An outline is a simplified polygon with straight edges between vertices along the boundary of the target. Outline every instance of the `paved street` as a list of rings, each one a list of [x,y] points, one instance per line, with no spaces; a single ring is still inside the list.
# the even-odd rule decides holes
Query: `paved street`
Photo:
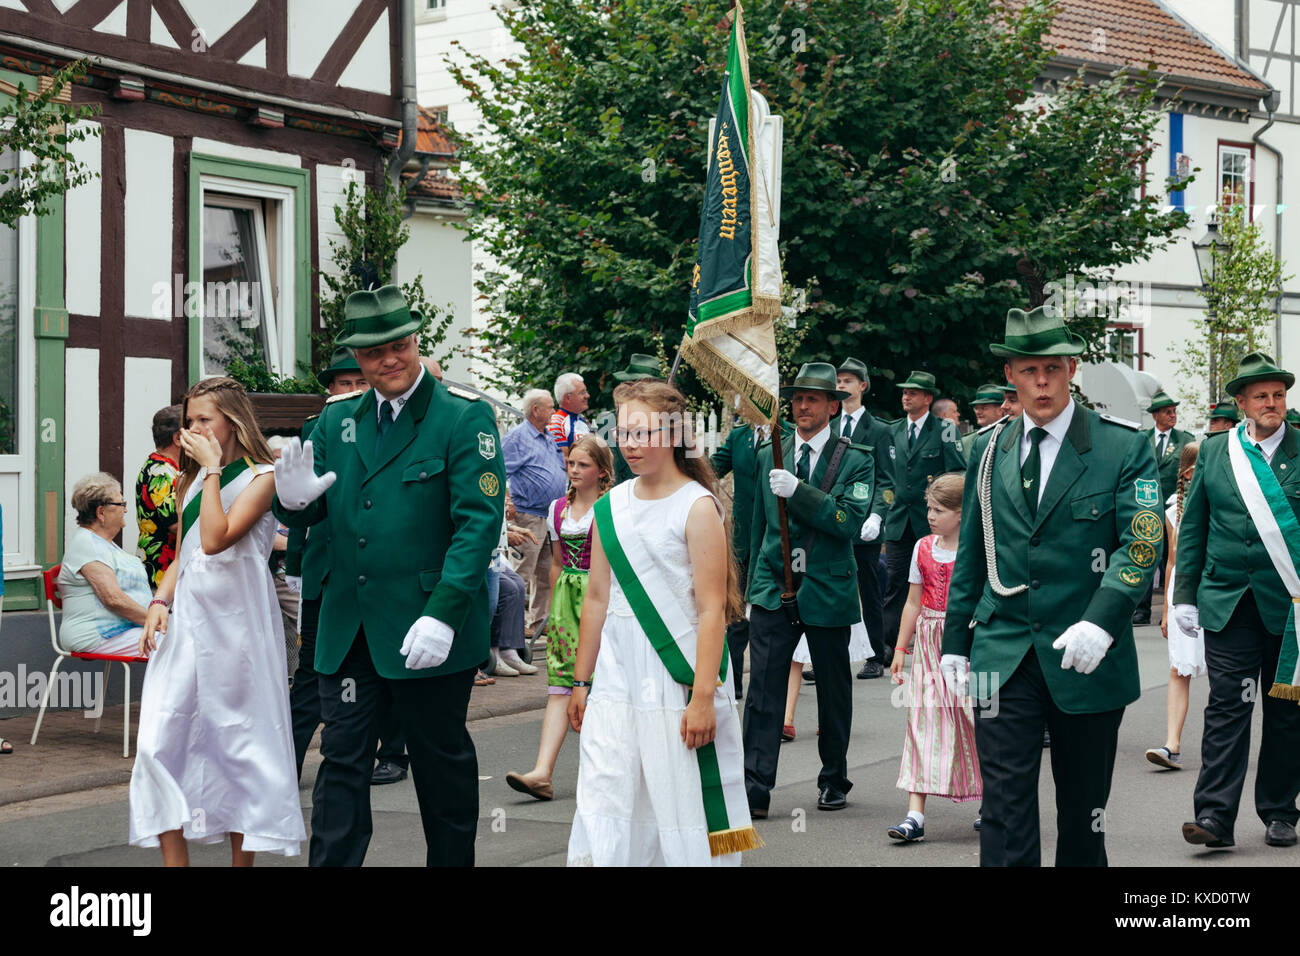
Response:
[[[805,684],[796,721],[798,740],[783,746],[778,788],[773,795],[771,818],[758,824],[767,848],[746,855],[746,865],[975,866],[978,862],[978,838],[971,826],[977,806],[935,800],[927,809],[925,842],[902,846],[886,838],[885,829],[903,818],[907,799],[895,787],[905,715],[891,704],[888,679],[855,682],[855,708],[850,763],[855,784],[848,809],[833,814],[816,811],[816,712],[813,686]],[[1182,841],[1178,826],[1190,816],[1206,687],[1204,679],[1193,684],[1191,717],[1184,737],[1185,771],[1161,773],[1144,759],[1145,748],[1163,743],[1166,673],[1165,646],[1157,627],[1141,628],[1138,641],[1144,696],[1126,712],[1107,822],[1111,865],[1219,867],[1300,864],[1300,849],[1267,848],[1251,804],[1254,762],[1247,779],[1235,850],[1208,851],[1191,847]],[[539,804],[506,788],[505,772],[531,768],[540,724],[540,711],[475,721],[471,726],[480,759],[482,816],[477,847],[479,865],[563,865],[574,805],[573,792],[578,756],[576,738],[570,735],[556,772],[556,800]],[[114,786],[0,807],[0,863],[7,865],[99,866],[151,866],[159,864],[158,852],[127,847],[127,786]],[[409,781],[372,790],[376,830],[367,861],[368,866],[423,865],[424,854],[414,790]],[[1040,801],[1044,811],[1044,861],[1050,864],[1054,845],[1051,780],[1045,752]],[[224,845],[191,848],[197,865],[226,865],[229,851]],[[310,754],[301,798],[308,818],[317,754]],[[305,866],[305,855],[291,860],[262,855],[258,865]],[[1258,707],[1253,738],[1259,740]]]

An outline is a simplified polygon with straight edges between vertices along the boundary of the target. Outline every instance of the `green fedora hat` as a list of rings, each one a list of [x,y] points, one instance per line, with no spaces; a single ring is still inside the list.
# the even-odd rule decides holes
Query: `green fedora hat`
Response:
[[[851,374],[859,378],[863,383],[867,385],[867,389],[870,390],[870,379],[869,372],[865,363],[858,359],[854,358],[846,358],[837,369],[837,373],[846,374]]]
[[[1240,420],[1239,410],[1235,402],[1229,401],[1222,401],[1215,405],[1210,414],[1209,419],[1225,419],[1235,423]]]
[[[1293,409],[1289,409],[1286,414],[1285,421],[1300,428],[1300,411]]]
[[[1085,344],[1081,338],[1067,329],[1061,316],[1042,305],[1028,312],[1014,307],[1007,312],[1004,342],[990,344],[990,352],[1001,357],[1076,356],[1083,352]]]
[[[1009,382],[997,387],[1005,394],[1018,394],[1018,388]]]
[[[316,378],[322,386],[328,388],[336,374],[347,371],[359,372],[360,369],[350,349],[344,348],[337,348],[332,355],[330,364],[316,374]]]
[[[824,391],[837,401],[850,397],[848,393],[837,389],[836,368],[829,362],[811,362],[803,364],[793,383],[780,389],[780,398],[791,398],[796,391]]]
[[[1158,390],[1151,398],[1150,405],[1144,410],[1148,413],[1152,413],[1158,410],[1169,407],[1177,407],[1180,403],[1169,396],[1162,390]]]
[[[970,405],[987,404],[992,404],[1001,405],[1004,400],[1004,386],[993,384],[985,384],[980,386],[971,401]]]
[[[424,324],[424,318],[419,311],[410,309],[400,288],[395,285],[386,285],[377,289],[350,293],[345,302],[345,314],[342,331],[334,345],[352,348],[366,348],[384,344],[403,338],[419,330]]]
[[[932,395],[937,395],[937,390],[935,377],[932,373],[916,370],[912,370],[904,382],[896,383],[896,387],[904,389],[909,388],[925,391]]]
[[[1247,385],[1259,381],[1281,381],[1289,390],[1294,384],[1296,378],[1293,374],[1278,367],[1271,356],[1261,351],[1248,353],[1240,362],[1236,377],[1227,383],[1225,391],[1234,396]]]
[[[613,373],[613,377],[620,382],[625,382],[650,378],[662,378],[661,371],[658,360],[654,356],[637,353],[633,353],[627,368]]]

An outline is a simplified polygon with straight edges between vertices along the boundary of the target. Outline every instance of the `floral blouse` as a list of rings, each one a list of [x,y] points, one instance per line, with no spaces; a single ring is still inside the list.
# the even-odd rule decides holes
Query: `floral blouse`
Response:
[[[179,472],[179,465],[166,456],[155,451],[149,457],[138,476],[136,484],[136,503],[139,532],[138,551],[145,565],[151,586],[156,590],[167,568],[174,559],[176,550],[175,529],[170,527],[179,517],[174,491]]]

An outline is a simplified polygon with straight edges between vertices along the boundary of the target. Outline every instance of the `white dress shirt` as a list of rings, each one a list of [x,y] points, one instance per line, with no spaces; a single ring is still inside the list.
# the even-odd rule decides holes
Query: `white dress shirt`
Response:
[[[1075,409],[1075,404],[1072,399],[1058,416],[1042,426],[1048,433],[1039,443],[1040,459],[1040,478],[1038,486],[1038,499],[1040,503],[1054,463],[1070,425]],[[1023,429],[1020,444],[1020,463],[1022,468],[1033,446],[1028,432],[1037,425],[1026,411],[1022,424]]]
[[[1280,426],[1267,439],[1257,440],[1250,436],[1253,431],[1253,423],[1247,426],[1247,438],[1258,445],[1266,460],[1270,465],[1273,457],[1285,436],[1287,428],[1292,427],[1286,421]]]
[[[1172,428],[1166,431],[1162,431],[1156,426],[1153,436],[1154,440],[1153,450],[1159,452],[1161,439],[1165,438],[1165,451],[1167,454],[1169,446],[1173,443],[1172,433]],[[1157,464],[1159,464],[1159,459],[1161,456],[1157,453]]]
[[[904,437],[907,441],[914,425],[917,440],[921,438],[921,433],[929,416],[928,409],[917,419],[913,422],[910,418],[906,419],[904,423]]]
[[[377,407],[376,415],[378,420],[381,414],[380,409],[384,401],[390,402],[392,407],[392,415],[394,422],[419,385],[427,371],[421,366],[420,371],[412,385],[403,393],[395,398],[388,399],[376,389]]]
[[[794,436],[794,460],[787,465],[787,470],[794,474],[803,447],[806,442],[810,447],[808,469],[809,481],[815,472],[821,453],[831,436],[831,429],[829,423],[811,438],[806,440],[796,432]]]
[[[840,424],[839,437],[851,437],[863,415],[866,407],[860,406],[854,413],[843,414]],[[847,431],[844,430],[847,422]]]

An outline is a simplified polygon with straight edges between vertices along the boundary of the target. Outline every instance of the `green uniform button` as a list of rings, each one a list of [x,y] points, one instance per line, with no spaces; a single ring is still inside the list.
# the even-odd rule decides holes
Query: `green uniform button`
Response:
[[[1040,581],[1036,579],[1031,581],[1030,587],[1035,590],[1040,588]]]
[[[366,547],[367,542],[365,538],[360,538],[358,542],[358,547],[362,548]]]
[[[366,509],[370,509],[372,506],[372,499],[365,499],[362,506]]]
[[[1033,536],[1030,540],[1031,546],[1037,547],[1040,542],[1039,536]]]
[[[1098,508],[1094,507],[1091,510],[1091,514],[1095,516],[1099,514]]]
[[[367,579],[365,575],[360,575],[358,578],[358,585],[364,585]]]
[[[1037,631],[1041,629],[1041,622],[1035,620],[1032,624],[1032,630]]]

